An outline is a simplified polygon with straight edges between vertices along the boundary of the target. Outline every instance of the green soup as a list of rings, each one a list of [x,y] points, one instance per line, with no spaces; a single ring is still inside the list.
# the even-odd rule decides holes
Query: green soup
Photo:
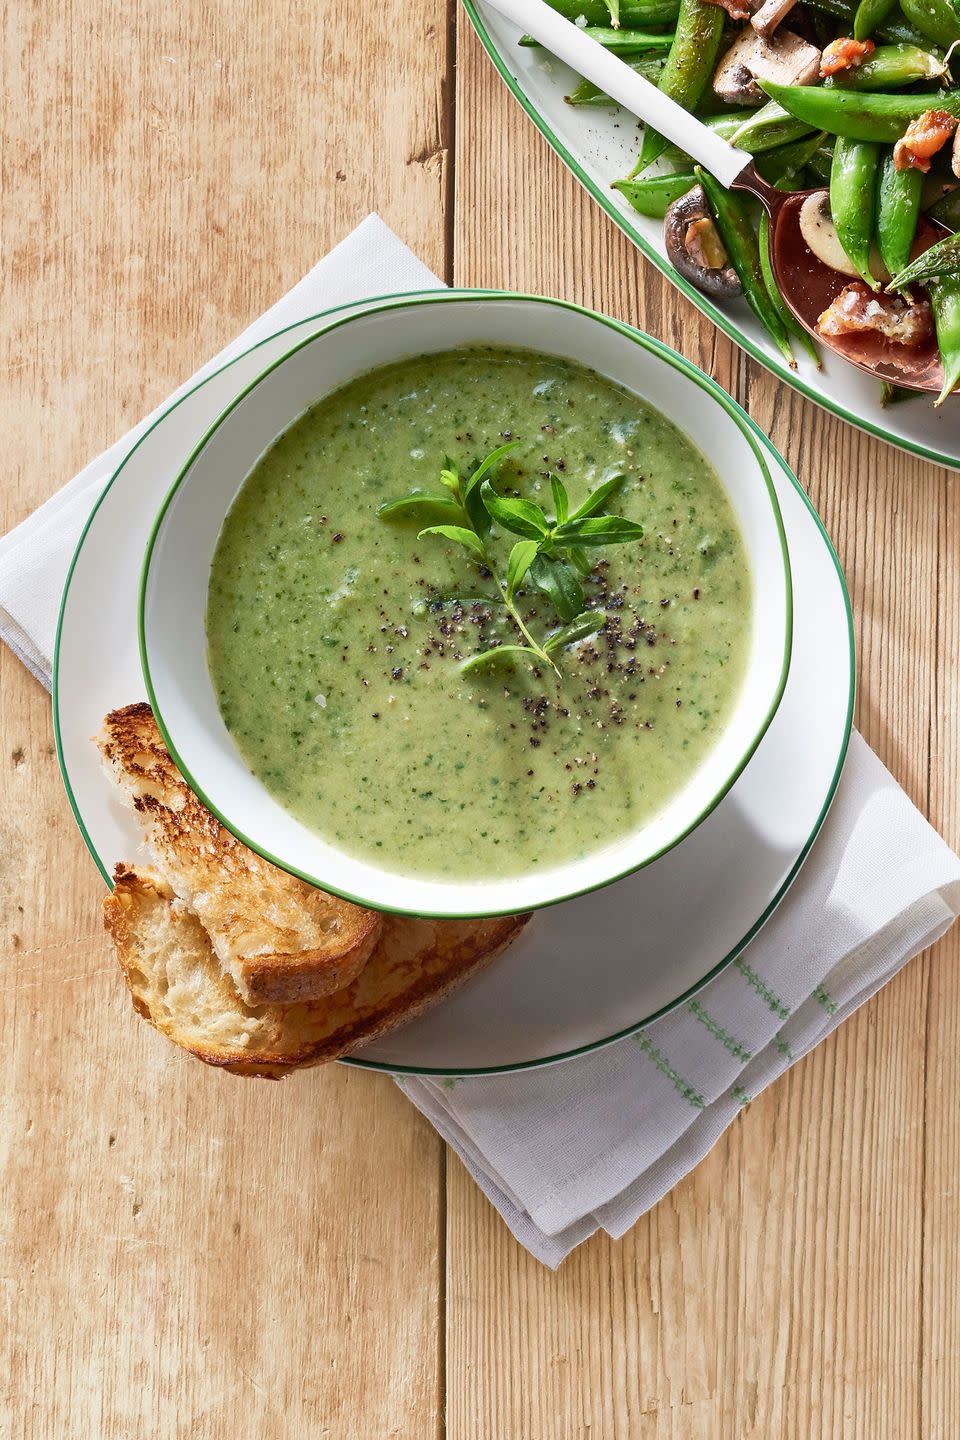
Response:
[[[726,495],[711,464],[671,422],[637,397],[585,368],[529,351],[462,349],[393,364],[347,384],[301,417],[261,458],[243,485],[224,523],[211,568],[207,620],[210,670],[224,720],[251,771],[289,812],[343,849],[418,875],[455,878],[504,877],[582,856],[646,822],[679,790],[720,734],[742,681],[751,623],[751,586],[744,546]],[[644,540],[585,552],[594,567],[583,581],[587,605],[606,615],[603,631],[559,653],[560,675],[521,656],[464,672],[460,662],[492,644],[519,640],[488,570],[465,549],[437,536],[417,537],[424,520],[383,519],[378,507],[413,490],[443,493],[438,478],[447,456],[463,474],[507,438],[518,442],[493,475],[497,492],[532,499],[553,518],[550,473],[562,477],[574,509],[591,489],[617,473],[626,477],[609,501],[612,512],[643,524]],[[517,597],[528,628],[542,638],[560,623],[546,596],[530,587]],[[516,537],[493,527],[488,546],[500,574]]]

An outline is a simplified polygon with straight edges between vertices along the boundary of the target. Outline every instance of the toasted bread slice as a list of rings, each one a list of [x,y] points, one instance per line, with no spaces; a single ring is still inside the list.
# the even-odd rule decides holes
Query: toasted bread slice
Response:
[[[98,744],[112,778],[140,818],[156,869],[174,892],[198,917],[222,966],[247,1004],[291,1004],[331,994],[353,980],[370,956],[382,927],[380,915],[324,893],[264,860],[228,832],[190,790],[167,751],[149,705],[140,702],[107,714]]]
[[[404,1022],[444,996],[502,951],[524,927],[526,916],[473,921],[429,921],[387,915],[373,953],[362,971],[345,989],[321,999],[289,1005],[248,1005],[220,965],[202,924],[159,875],[118,866],[114,892],[104,901],[104,916],[138,1012],[176,1044],[207,1063],[243,1075],[280,1078],[294,1070],[330,1060]]]

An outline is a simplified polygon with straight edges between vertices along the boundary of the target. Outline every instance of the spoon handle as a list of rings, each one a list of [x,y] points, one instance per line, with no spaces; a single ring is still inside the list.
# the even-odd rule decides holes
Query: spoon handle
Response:
[[[485,0],[486,4],[532,36],[548,50],[690,155],[728,188],[751,161],[751,154],[735,149],[704,126],[674,101],[542,0]]]

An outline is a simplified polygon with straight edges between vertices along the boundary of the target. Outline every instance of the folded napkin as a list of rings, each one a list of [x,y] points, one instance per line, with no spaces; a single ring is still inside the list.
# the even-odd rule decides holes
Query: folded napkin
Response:
[[[862,740],[855,734],[837,797],[819,839],[786,900],[744,954],[689,1002],[634,1036],[576,1060],[518,1074],[442,1081],[405,1077],[397,1082],[458,1154],[519,1241],[550,1267],[600,1227],[618,1238],[704,1156],[741,1107],[840,1023],[921,950],[940,937],[960,912],[960,861],[935,833]],[[0,636],[48,686],[59,596],[80,531],[102,487],[154,416],[150,416],[0,542]],[[277,329],[327,308],[371,295],[439,286],[438,282],[376,217],[370,217],[291,291],[187,384]]]

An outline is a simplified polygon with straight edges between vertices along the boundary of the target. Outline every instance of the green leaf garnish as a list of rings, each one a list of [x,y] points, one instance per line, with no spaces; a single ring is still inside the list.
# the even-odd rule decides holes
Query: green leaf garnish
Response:
[[[449,521],[463,520],[463,510],[459,503],[451,497],[443,495],[432,495],[421,492],[413,492],[408,495],[382,505],[378,509],[377,513],[380,518],[390,520],[410,519],[421,523],[441,523]]]
[[[537,648],[521,645],[502,645],[482,651],[461,663],[461,671],[467,671],[477,668],[505,655],[520,653],[533,656],[537,663],[550,658]]]
[[[486,559],[483,543],[474,531],[455,525],[441,524],[428,527],[419,532],[418,538],[430,535],[438,535],[455,542],[473,551],[482,560]]]
[[[592,547],[643,540],[644,528],[638,523],[617,516],[597,516],[592,518],[571,520],[556,530],[556,538],[560,541],[569,540],[582,547]]]
[[[567,520],[569,512],[569,503],[568,494],[564,485],[557,475],[551,473],[551,487],[557,524],[562,524]]]
[[[418,532],[418,537],[438,536],[468,549],[493,580],[497,594],[486,601],[504,606],[524,643],[492,646],[461,663],[465,671],[489,663],[498,656],[523,654],[560,672],[555,658],[564,648],[600,631],[606,622],[603,611],[587,610],[581,575],[591,573],[586,549],[643,539],[644,527],[626,518],[598,513],[626,476],[616,475],[593,490],[573,514],[569,514],[569,495],[563,482],[556,474],[550,477],[555,519],[552,523],[539,505],[520,497],[499,495],[492,485],[492,476],[500,462],[519,442],[511,441],[490,452],[464,480],[448,457],[439,477],[446,493],[432,495],[416,491],[381,506],[377,514],[386,520],[409,518],[433,521]],[[563,625],[540,643],[532,636],[515,598],[525,581],[547,596]],[[505,532],[522,537],[510,549],[505,580],[501,576],[487,543],[493,521]]]
[[[534,540],[521,540],[516,542],[511,551],[508,562],[506,595],[511,601],[535,559],[538,551],[538,542]]]
[[[584,610],[585,598],[582,584],[573,566],[563,561],[539,554],[530,566],[530,578],[534,585],[551,600],[561,620],[571,621]]]
[[[517,498],[498,496],[488,479],[481,483],[480,492],[485,507],[492,518],[503,528],[512,533],[529,538],[539,539],[547,536],[551,528],[543,511],[533,502]]]
[[[514,439],[491,451],[476,468],[469,477],[464,491],[465,497],[483,481],[486,476],[496,469],[505,455],[516,448],[519,442]]]
[[[600,485],[590,493],[569,519],[576,519],[585,518],[595,514],[601,509],[609,497],[624,481],[626,477],[622,474],[618,474]]]
[[[568,625],[550,635],[544,643],[543,650],[550,656],[568,646],[599,632],[603,627],[606,618],[603,612],[595,611],[586,611],[579,615]]]

